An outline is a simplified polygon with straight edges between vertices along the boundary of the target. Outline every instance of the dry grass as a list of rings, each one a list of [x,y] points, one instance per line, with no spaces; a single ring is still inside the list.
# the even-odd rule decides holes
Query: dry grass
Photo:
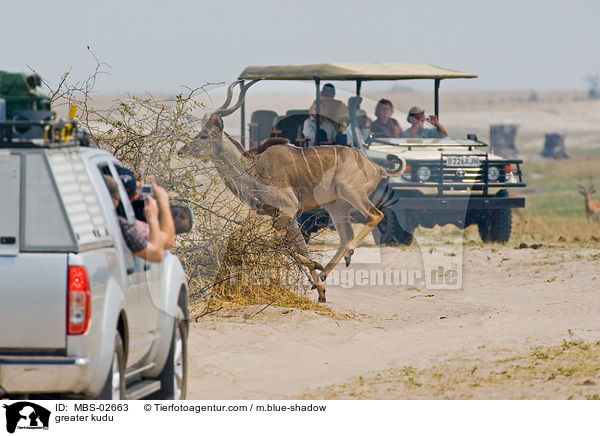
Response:
[[[576,340],[565,340],[560,346],[532,348],[529,353],[522,355],[507,355],[506,351],[500,353],[507,357],[491,360],[483,360],[492,353],[483,352],[484,346],[480,347],[479,358],[470,360],[449,360],[443,363],[422,369],[407,367],[399,369],[388,369],[369,376],[354,378],[342,384],[329,386],[305,394],[304,398],[343,399],[469,399],[485,398],[508,399],[527,398],[600,399],[600,341],[592,344]]]
[[[208,295],[204,298],[196,299],[191,305],[191,317],[195,318],[217,312],[223,309],[243,309],[252,306],[262,305],[311,311],[318,314],[335,318],[347,318],[347,316],[334,312],[330,306],[320,304],[304,292],[292,290],[278,286],[258,285],[249,285],[231,287],[217,287]]]
[[[249,213],[240,225],[232,229],[227,238],[218,244],[214,243],[214,274],[210,277],[205,277],[203,281],[208,281],[208,292],[202,295],[193,306],[195,314],[210,313],[221,308],[241,307],[259,305],[265,305],[314,311],[319,314],[336,316],[330,307],[315,302],[316,291],[311,291],[307,273],[298,264],[290,244],[273,226],[270,219]]]

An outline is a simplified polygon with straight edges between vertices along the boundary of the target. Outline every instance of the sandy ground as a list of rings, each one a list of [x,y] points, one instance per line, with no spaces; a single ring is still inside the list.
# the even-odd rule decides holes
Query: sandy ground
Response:
[[[426,369],[445,363],[458,368],[467,365],[492,366],[500,359],[529,353],[535,346],[554,346],[571,337],[596,342],[600,336],[600,271],[598,267],[600,248],[578,248],[572,244],[568,246],[545,246],[537,250],[495,245],[483,247],[468,230],[464,247],[442,242],[430,232],[422,232],[415,245],[409,248],[378,248],[370,244],[357,250],[355,260],[337,285],[328,285],[328,304],[339,314],[350,315],[335,319],[297,310],[260,306],[203,317],[192,324],[190,336],[190,378],[188,399],[388,398],[445,398],[444,392],[427,391],[420,395],[396,389],[378,389],[364,395],[354,395],[352,389],[337,389],[331,385],[352,384],[355,377],[371,377],[381,371],[408,367]],[[396,269],[417,270],[425,268],[428,262],[439,263],[450,261],[462,268],[462,286],[455,290],[439,290],[420,282],[388,286],[374,281],[353,286],[344,277],[365,280],[370,270]],[[498,386],[486,390],[468,389],[450,397],[465,398],[568,398],[570,390],[554,380],[555,390],[547,384],[528,384],[503,388]],[[588,380],[585,385],[588,392],[600,393],[595,383]],[[347,269],[341,265],[336,271]]]
[[[600,337],[600,244],[593,242],[585,249],[573,241],[535,249],[516,249],[515,244],[483,246],[472,227],[464,233],[445,230],[421,231],[411,248],[376,248],[370,236],[355,254],[350,269],[341,265],[331,274],[327,292],[328,303],[339,316],[335,319],[310,312],[272,307],[249,307],[233,312],[220,311],[215,315],[203,317],[191,325],[189,399],[403,398],[597,398],[600,394],[600,371],[588,368],[567,380],[561,368],[552,373],[544,361],[528,364],[528,357],[536,347],[557,347],[565,340],[580,340],[594,344]],[[517,145],[526,161],[538,158],[546,133],[557,132],[565,135],[566,148],[597,146],[600,135],[600,101],[586,101],[581,93],[541,93],[533,103],[528,92],[514,93],[442,93],[441,114],[452,135],[461,136],[474,131],[482,140],[489,140],[489,125],[496,123],[518,124]],[[309,106],[312,96],[263,95],[255,100],[249,95],[247,117],[255,109],[269,107],[283,114],[284,108]],[[439,265],[458,274],[459,285],[442,290],[441,280],[387,283],[386,272],[429,276]],[[404,126],[404,111],[415,103],[432,111],[431,94],[401,92],[389,95],[398,109],[396,116]],[[540,374],[551,373],[545,378],[519,376],[519,382],[507,381],[519,366],[546,367]],[[503,374],[501,382],[473,378],[472,373]],[[380,95],[366,96],[363,106],[371,114]],[[227,128],[235,135],[239,120],[237,113],[227,119]],[[569,362],[555,361],[555,365],[570,365],[589,358],[576,355]],[[458,381],[450,375],[465,373],[469,376]],[[393,374],[404,371],[401,383]]]

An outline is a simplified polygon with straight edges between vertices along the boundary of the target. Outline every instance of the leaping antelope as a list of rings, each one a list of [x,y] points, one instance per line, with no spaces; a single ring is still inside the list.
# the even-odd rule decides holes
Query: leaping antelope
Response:
[[[218,109],[204,117],[201,131],[194,139],[192,148],[201,147],[209,150],[218,172],[234,195],[246,202],[260,214],[272,216],[276,228],[283,232],[291,246],[299,263],[308,268],[320,302],[326,302],[324,280],[344,256],[348,265],[353,251],[381,220],[384,215],[368,198],[376,189],[383,177],[401,175],[406,167],[405,161],[395,156],[388,156],[388,160],[401,164],[395,171],[387,170],[373,162],[356,149],[343,146],[326,146],[302,148],[287,144],[275,144],[252,153],[246,153],[240,145],[223,131],[223,118],[231,114],[241,106],[246,92],[256,80],[242,86],[237,104],[228,108],[231,101],[233,89],[239,82],[235,82],[229,86],[225,103]],[[340,241],[337,252],[324,268],[309,258],[308,250],[295,218],[303,211],[317,209],[323,206],[329,214],[339,235]],[[355,238],[350,222],[350,212],[353,207],[365,217],[366,224]]]
[[[593,219],[597,220],[600,219],[600,201],[591,198],[591,194],[595,193],[596,191],[590,178],[590,189],[586,188],[582,185],[579,185],[579,193],[583,195],[585,199],[585,208],[587,217],[589,221]]]

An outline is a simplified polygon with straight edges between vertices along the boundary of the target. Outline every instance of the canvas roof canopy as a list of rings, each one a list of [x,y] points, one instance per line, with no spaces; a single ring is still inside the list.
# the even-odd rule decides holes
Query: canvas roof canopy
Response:
[[[477,75],[443,68],[428,64],[380,63],[331,63],[327,64],[296,65],[274,66],[249,66],[240,74],[239,78],[246,80],[260,79],[267,80],[313,80],[317,78],[323,80],[359,80],[364,81],[377,80],[426,79],[477,78]]]

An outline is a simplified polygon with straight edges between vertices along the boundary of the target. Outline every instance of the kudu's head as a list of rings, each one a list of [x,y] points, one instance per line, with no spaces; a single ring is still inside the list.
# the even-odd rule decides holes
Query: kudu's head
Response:
[[[247,89],[259,80],[254,80],[245,85],[241,88],[238,100],[235,105],[228,107],[231,103],[234,87],[242,82],[237,80],[228,87],[226,100],[223,105],[211,113],[207,113],[202,120],[200,133],[195,138],[195,148],[202,150],[206,150],[222,143],[223,139],[223,131],[224,127],[223,118],[235,112],[243,103]]]

